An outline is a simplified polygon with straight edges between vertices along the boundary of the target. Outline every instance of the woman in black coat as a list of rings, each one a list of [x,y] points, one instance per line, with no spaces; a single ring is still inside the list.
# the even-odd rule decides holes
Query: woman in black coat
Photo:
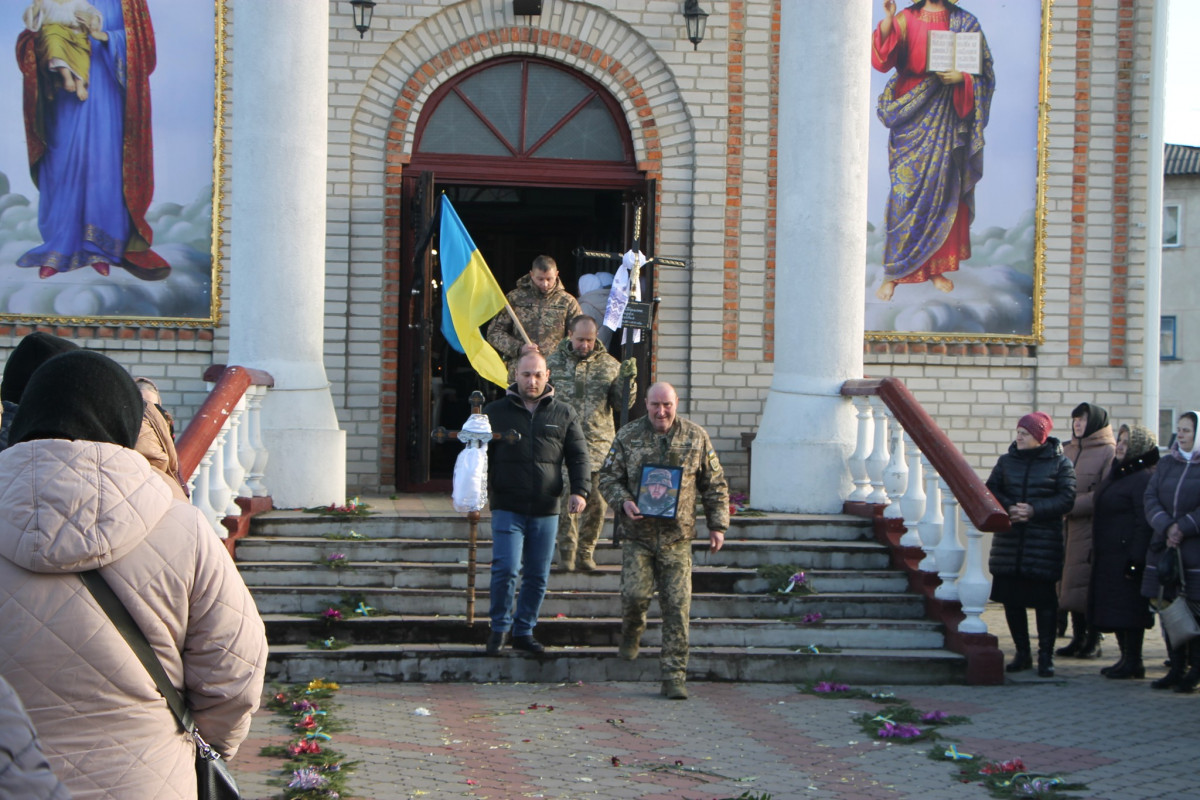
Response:
[[[1075,497],[1075,476],[1072,463],[1064,456],[1060,441],[1048,435],[1053,425],[1050,417],[1040,411],[1023,416],[1016,427],[1016,440],[999,459],[985,485],[1010,515],[1011,529],[994,534],[988,565],[993,579],[991,599],[1004,605],[1006,617],[1016,650],[1014,660],[1005,667],[1009,673],[1032,668],[1027,609],[1034,608],[1038,639],[1038,676],[1053,677],[1053,651],[1056,629],[1057,596],[1056,583],[1061,578],[1064,556],[1062,516],[1072,509]]]
[[[1145,678],[1142,649],[1145,630],[1154,624],[1146,597],[1142,597],[1141,586],[1152,530],[1146,519],[1144,504],[1145,491],[1159,458],[1157,443],[1153,433],[1141,425],[1122,426],[1119,431],[1114,459],[1110,470],[1094,493],[1092,569],[1087,618],[1100,631],[1114,631],[1121,653],[1120,660],[1100,672],[1112,679]]]
[[[1168,548],[1177,548],[1181,566],[1185,573],[1186,596],[1194,615],[1200,608],[1200,449],[1196,448],[1197,412],[1191,411],[1181,414],[1177,422],[1176,439],[1157,467],[1148,485],[1144,499],[1147,519],[1154,532],[1147,555],[1141,593],[1148,598],[1157,598],[1160,590],[1157,566]],[[1150,685],[1157,689],[1173,688],[1181,692],[1193,692],[1200,683],[1200,639],[1194,639],[1183,646],[1174,646],[1170,641],[1171,668],[1165,676]],[[1173,601],[1177,592],[1177,585],[1162,586],[1165,601]],[[1183,670],[1190,662],[1190,668],[1185,675]]]

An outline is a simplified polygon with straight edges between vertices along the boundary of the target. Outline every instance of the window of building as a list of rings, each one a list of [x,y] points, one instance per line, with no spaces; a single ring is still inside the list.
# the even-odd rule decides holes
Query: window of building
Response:
[[[1159,419],[1158,442],[1161,447],[1167,447],[1172,440],[1175,428],[1175,418],[1174,409],[1160,409],[1159,414]]]
[[[1163,207],[1162,228],[1162,245],[1165,248],[1178,247],[1182,246],[1182,208],[1180,203],[1165,203]]]
[[[1176,350],[1177,335],[1177,318],[1173,315],[1160,317],[1160,360],[1178,360],[1179,357]]]

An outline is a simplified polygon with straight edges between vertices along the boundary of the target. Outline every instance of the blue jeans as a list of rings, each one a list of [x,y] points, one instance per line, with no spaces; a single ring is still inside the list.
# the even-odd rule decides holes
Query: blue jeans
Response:
[[[531,636],[545,595],[550,567],[554,551],[559,516],[530,516],[507,511],[493,510],[492,515],[493,544],[490,592],[490,608],[491,630],[497,632],[512,631],[513,636]],[[521,583],[514,616],[513,609],[513,597],[519,574]]]

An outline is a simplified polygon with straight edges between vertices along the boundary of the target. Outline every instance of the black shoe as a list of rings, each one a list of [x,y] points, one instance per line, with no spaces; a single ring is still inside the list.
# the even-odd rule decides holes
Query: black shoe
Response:
[[[1056,612],[1056,638],[1061,638],[1065,636],[1068,627],[1069,615],[1065,610],[1061,612]]]
[[[1104,676],[1109,676],[1112,672],[1121,670],[1126,660],[1125,656],[1122,654],[1118,661],[1111,665],[1105,667],[1100,670],[1100,674]]]
[[[486,653],[493,656],[498,654],[508,641],[510,634],[506,631],[491,631],[486,648]]]
[[[1037,671],[1038,676],[1044,678],[1052,678],[1055,674],[1052,655],[1048,653],[1039,653]]]
[[[1143,663],[1140,659],[1125,659],[1118,665],[1109,669],[1105,676],[1110,679],[1143,679],[1145,676],[1145,671]]]
[[[1068,644],[1055,650],[1055,655],[1062,657],[1074,657],[1079,654],[1084,645],[1085,639],[1081,636],[1075,636]]]
[[[545,647],[540,643],[536,641],[532,635],[514,636],[511,644],[513,649],[539,655],[545,653]]]
[[[1013,673],[1030,670],[1033,666],[1031,654],[1028,650],[1023,652],[1019,651],[1015,655],[1014,659],[1005,667],[1005,671],[1009,673]]]
[[[1193,693],[1200,684],[1200,667],[1194,666],[1186,672],[1173,688],[1176,693]]]
[[[1102,651],[1101,642],[1104,638],[1102,634],[1094,630],[1089,630],[1088,634],[1082,646],[1076,655],[1077,658],[1084,659],[1094,659],[1102,656]]]
[[[1181,663],[1177,668],[1173,665],[1167,673],[1162,677],[1156,680],[1152,681],[1150,685],[1152,689],[1163,690],[1174,687],[1179,684],[1184,672],[1183,666]]]

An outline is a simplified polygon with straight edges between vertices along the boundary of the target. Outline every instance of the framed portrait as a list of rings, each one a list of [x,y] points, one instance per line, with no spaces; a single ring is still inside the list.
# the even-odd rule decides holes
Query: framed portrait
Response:
[[[222,147],[225,0],[21,0],[0,16],[0,36],[18,54],[0,85],[0,101],[10,122],[0,134],[0,320],[81,324],[216,325],[219,306],[220,197],[219,160]]]
[[[655,464],[643,464],[641,472],[641,476],[636,503],[642,516],[670,519],[676,518],[679,489],[682,477],[682,468]]]
[[[873,3],[871,103],[865,327],[868,340],[1041,342],[1043,335],[1044,230],[1048,60],[1051,0],[1015,0],[1005,3],[961,0],[926,9],[924,3],[901,2],[885,36],[883,2]],[[962,70],[930,71],[931,35],[941,44],[940,30],[954,33],[978,58],[958,65]]]

